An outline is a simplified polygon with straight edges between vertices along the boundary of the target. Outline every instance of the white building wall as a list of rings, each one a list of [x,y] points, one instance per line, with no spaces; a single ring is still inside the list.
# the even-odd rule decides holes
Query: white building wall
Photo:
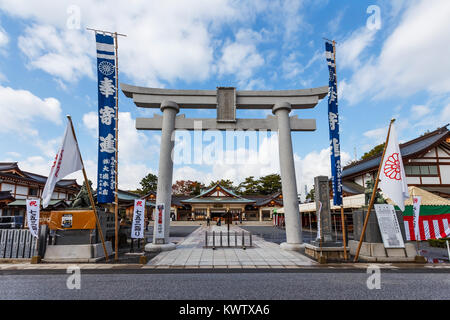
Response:
[[[420,178],[418,177],[406,177],[407,181],[407,184],[420,184]]]
[[[445,152],[445,151],[440,148],[438,148],[438,157],[449,157],[450,155]]]
[[[16,194],[27,195],[28,195],[28,187],[17,185],[16,190]]]
[[[360,177],[356,177],[354,181],[356,183],[359,185],[364,187],[365,186],[363,180],[363,176],[358,176]]]
[[[440,165],[440,170],[442,182],[442,184],[450,184],[450,165]]]
[[[422,184],[440,184],[439,177],[422,177]]]
[[[430,150],[423,156],[426,157],[436,157],[436,153],[434,148]]]
[[[0,191],[11,191],[11,193],[14,193],[14,185],[5,183],[2,183],[1,185],[1,189]]]
[[[437,163],[437,160],[435,159],[419,158],[421,159],[415,159],[410,162],[406,163],[404,164],[407,165],[408,165],[408,163],[418,163],[422,162],[431,163]]]

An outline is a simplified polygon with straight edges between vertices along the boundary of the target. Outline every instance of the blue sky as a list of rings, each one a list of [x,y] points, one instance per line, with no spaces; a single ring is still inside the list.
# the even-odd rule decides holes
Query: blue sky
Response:
[[[218,86],[235,86],[239,90],[273,90],[307,88],[328,85],[323,36],[338,42],[337,54],[341,147],[344,163],[362,154],[384,140],[389,120],[395,116],[400,140],[405,141],[450,122],[450,48],[445,40],[450,38],[450,2],[446,0],[388,1],[325,1],[300,0],[278,1],[133,1],[40,1],[0,0],[0,161],[18,161],[21,168],[47,175],[65,129],[65,114],[72,114],[88,175],[95,181],[97,154],[97,85],[94,35],[86,27],[117,31],[129,35],[119,40],[120,82],[144,86],[186,89],[214,89]],[[151,116],[159,110],[139,109],[130,100],[120,93],[119,186],[124,189],[138,188],[140,179],[148,172],[157,173],[160,134],[156,132],[137,132],[134,128],[135,117]],[[316,175],[329,175],[327,99],[323,99],[314,109],[292,112],[300,117],[317,119],[317,131],[292,133],[299,191],[303,193],[305,184],[310,188]],[[263,165],[248,163],[230,165],[222,162],[198,165],[182,163],[175,163],[174,179],[194,179],[208,182],[212,179],[228,178],[238,182],[250,175],[259,176],[278,171],[276,135],[261,142],[259,155],[267,160]],[[215,111],[183,111],[189,117],[215,117]],[[266,117],[267,112],[239,111],[237,117]],[[81,173],[72,175],[81,181]]]

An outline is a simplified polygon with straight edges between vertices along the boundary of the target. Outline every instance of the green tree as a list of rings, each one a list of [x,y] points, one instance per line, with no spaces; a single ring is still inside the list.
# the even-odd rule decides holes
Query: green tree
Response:
[[[383,143],[376,146],[369,151],[365,153],[364,154],[361,158],[361,160],[363,160],[379,154],[382,154],[385,144],[386,143]]]
[[[262,177],[258,180],[259,184],[259,190],[258,190],[260,194],[264,194],[266,195],[281,191],[282,188],[281,183],[281,176],[278,174],[271,174]]]
[[[143,194],[147,194],[151,192],[156,192],[157,188],[157,184],[158,178],[157,176],[151,173],[149,173],[141,180],[140,184],[142,187],[141,191],[142,191]]]
[[[259,193],[260,185],[259,186],[260,181],[259,180],[255,180],[254,176],[249,176],[241,183],[239,184],[238,189],[240,194],[245,194],[249,195],[253,194],[257,194]]]
[[[315,201],[315,190],[313,187],[307,195],[306,198],[306,202],[311,202]]]
[[[173,194],[182,195],[196,195],[200,194],[201,189],[205,187],[204,186],[201,182],[188,180],[179,180],[174,183],[172,187],[172,192]]]
[[[222,180],[212,181],[208,187],[209,188],[211,188],[217,184],[218,184],[227,189],[233,192],[237,192],[239,191],[237,187],[234,186],[232,181],[228,179],[227,180],[221,179]]]

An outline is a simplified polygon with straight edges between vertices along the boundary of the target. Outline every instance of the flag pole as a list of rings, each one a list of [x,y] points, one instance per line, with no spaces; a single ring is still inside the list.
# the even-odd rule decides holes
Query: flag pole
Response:
[[[391,129],[393,122],[394,124],[395,119],[391,119],[385,144],[381,158],[378,170],[377,175],[373,189],[372,194],[367,213],[364,223],[362,232],[360,238],[357,250],[354,258],[354,262],[357,262],[359,256],[360,250],[362,244],[366,229],[372,206],[373,206],[375,199],[376,192],[378,187],[380,173],[382,168],[383,162],[389,139]]]
[[[101,239],[105,257],[106,263],[109,260],[105,243],[102,230],[100,224],[96,208],[94,200],[89,183],[80,151],[76,136],[71,117],[70,115],[67,115],[72,132],[78,151],[80,157],[80,161],[82,165],[82,170],[85,182],[87,188],[90,201],[91,205],[93,209],[96,220],[97,227]]]
[[[94,31],[94,33],[101,33],[110,35],[114,38],[115,58],[115,87],[116,89],[115,98],[115,158],[114,170],[115,178],[115,196],[114,205],[115,227],[115,256],[114,258],[117,263],[118,259],[118,245],[119,237],[118,233],[119,229],[118,212],[118,142],[119,138],[118,133],[118,118],[119,114],[118,109],[118,99],[119,101],[118,92],[119,88],[118,87],[118,36],[122,36],[126,37],[127,35],[119,33],[102,30],[91,28],[86,28],[87,30]]]
[[[118,98],[119,100],[118,93],[118,36],[117,32],[114,33],[115,45],[115,73],[116,71],[115,78],[116,93],[115,100],[115,112],[116,110],[115,124],[116,135],[115,154],[115,208],[114,212],[115,216],[115,260],[117,263],[118,259],[118,245],[119,237],[118,230],[119,232],[118,209],[118,154],[119,130],[118,125],[119,119]]]
[[[343,238],[344,258],[345,262],[347,259],[346,238],[346,232],[345,221],[344,212],[343,197],[341,193],[341,207],[340,205],[341,213],[341,226]],[[337,71],[336,52],[336,44],[335,40],[332,40],[333,48],[334,61],[335,65],[335,70],[336,70],[335,74],[336,92],[337,90]]]

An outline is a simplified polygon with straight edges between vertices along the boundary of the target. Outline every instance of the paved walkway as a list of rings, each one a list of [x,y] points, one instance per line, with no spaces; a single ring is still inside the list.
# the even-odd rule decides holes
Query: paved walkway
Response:
[[[152,266],[156,268],[292,268],[304,266],[311,266],[318,263],[297,252],[287,251],[281,250],[278,244],[268,242],[257,236],[252,237],[252,247],[248,247],[249,243],[248,235],[245,236],[245,244],[247,247],[245,250],[240,247],[233,247],[237,237],[237,245],[242,244],[242,232],[248,233],[239,227],[234,225],[230,229],[231,234],[230,241],[231,247],[211,249],[213,248],[204,248],[205,240],[205,230],[211,233],[214,231],[216,236],[215,242],[217,246],[220,242],[219,233],[223,233],[223,245],[227,247],[227,226],[219,226],[203,227],[199,228],[178,244],[177,249],[172,251],[163,252],[159,254],[148,263],[148,266]],[[207,242],[212,245],[212,235]]]

